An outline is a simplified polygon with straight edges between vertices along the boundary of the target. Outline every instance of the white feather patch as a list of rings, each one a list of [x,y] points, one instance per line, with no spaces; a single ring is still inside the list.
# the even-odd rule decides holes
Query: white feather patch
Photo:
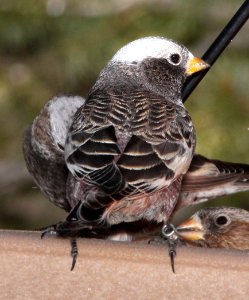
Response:
[[[134,41],[126,45],[119,50],[113,57],[111,61],[114,62],[124,62],[128,63],[137,62],[141,61],[148,57],[161,58],[169,58],[170,54],[176,53],[180,54],[187,49],[171,40],[160,37],[146,37]],[[190,52],[188,56],[193,56]]]

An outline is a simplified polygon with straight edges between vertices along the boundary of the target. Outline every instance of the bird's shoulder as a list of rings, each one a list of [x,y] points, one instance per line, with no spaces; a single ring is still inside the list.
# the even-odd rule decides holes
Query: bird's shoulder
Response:
[[[109,125],[113,125],[122,130],[138,135],[143,132],[148,136],[167,138],[168,133],[176,134],[180,131],[181,136],[189,135],[193,130],[193,126],[192,121],[185,108],[181,103],[175,103],[166,95],[157,94],[144,87],[134,86],[128,88],[116,87],[111,87],[103,89],[94,89],[90,92],[84,105],[79,108],[74,117],[70,132],[84,131],[93,132]]]

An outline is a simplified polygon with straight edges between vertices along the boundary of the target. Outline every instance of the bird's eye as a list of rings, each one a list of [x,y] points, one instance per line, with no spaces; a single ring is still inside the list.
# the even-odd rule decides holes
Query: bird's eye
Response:
[[[176,54],[172,54],[170,57],[170,61],[174,64],[176,65],[180,63],[181,58],[179,54],[175,53]]]
[[[219,216],[215,219],[215,221],[216,225],[221,226],[226,225],[229,221],[227,217],[223,215]]]

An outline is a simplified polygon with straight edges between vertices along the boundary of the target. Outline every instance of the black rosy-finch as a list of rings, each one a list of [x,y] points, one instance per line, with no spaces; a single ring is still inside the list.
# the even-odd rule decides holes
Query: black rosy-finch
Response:
[[[202,247],[217,248],[224,248],[244,250],[249,250],[249,212],[243,209],[231,207],[211,207],[202,209],[197,212],[191,217],[178,226],[177,230],[179,237],[190,244]]]
[[[192,121],[182,102],[181,95],[182,86],[187,76],[208,67],[206,63],[200,59],[195,57],[183,46],[171,40],[159,37],[147,37],[132,42],[120,49],[102,70],[95,84],[89,93],[83,106],[79,108],[73,118],[65,143],[65,158],[68,169],[81,186],[81,193],[78,197],[78,203],[71,212],[66,221],[59,224],[55,228],[56,233],[60,235],[66,234],[69,228],[76,231],[86,228],[106,228],[123,223],[132,223],[140,221],[166,223],[174,208],[180,195],[182,177],[187,171],[193,157],[195,146],[195,133]]]

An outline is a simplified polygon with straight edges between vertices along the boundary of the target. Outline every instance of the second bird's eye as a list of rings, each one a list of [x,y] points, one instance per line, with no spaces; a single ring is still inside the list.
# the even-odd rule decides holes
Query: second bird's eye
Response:
[[[225,225],[228,223],[228,218],[226,216],[222,215],[223,216],[218,216],[215,221],[216,224],[220,226]]]
[[[175,53],[176,54],[172,54],[170,57],[170,61],[174,64],[178,64],[180,62],[180,58],[181,58],[179,54]]]

